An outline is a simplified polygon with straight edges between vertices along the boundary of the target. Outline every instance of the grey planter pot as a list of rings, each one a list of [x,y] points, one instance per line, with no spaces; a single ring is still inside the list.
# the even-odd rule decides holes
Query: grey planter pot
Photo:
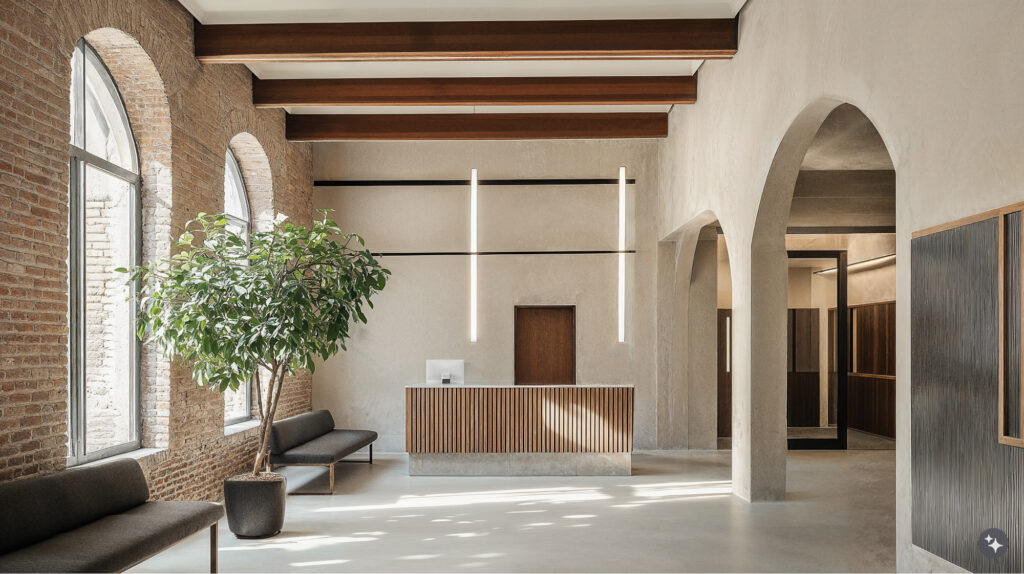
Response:
[[[231,477],[224,480],[224,500],[229,529],[237,538],[268,538],[280,533],[284,520],[286,500],[286,478],[280,475],[280,480],[247,480]]]

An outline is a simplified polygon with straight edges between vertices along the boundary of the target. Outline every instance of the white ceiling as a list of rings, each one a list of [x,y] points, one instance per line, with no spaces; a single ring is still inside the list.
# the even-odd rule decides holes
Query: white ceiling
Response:
[[[746,0],[287,0],[179,0],[203,24],[419,21],[560,20],[706,18],[734,18]],[[259,79],[463,77],[658,76],[693,75],[703,60],[618,60],[396,61],[285,63],[253,63],[247,66]],[[598,112],[667,111],[669,106],[630,106],[372,107],[332,107],[288,108],[289,113],[427,113]]]
[[[695,18],[733,18],[747,0],[374,0],[190,0],[179,0],[202,24],[282,23],[341,22],[539,20],[646,19]]]

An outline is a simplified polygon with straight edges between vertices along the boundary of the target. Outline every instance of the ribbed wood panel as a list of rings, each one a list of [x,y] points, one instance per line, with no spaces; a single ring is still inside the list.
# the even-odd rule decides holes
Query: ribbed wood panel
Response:
[[[630,387],[568,387],[410,387],[406,389],[406,448],[409,453],[472,453],[561,452],[587,453],[604,452],[632,452],[634,388]]]

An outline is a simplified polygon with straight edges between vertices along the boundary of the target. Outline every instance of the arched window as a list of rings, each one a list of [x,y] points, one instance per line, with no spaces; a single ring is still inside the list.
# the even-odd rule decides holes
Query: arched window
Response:
[[[238,162],[231,150],[226,151],[225,162],[224,191],[224,214],[229,220],[228,227],[242,234],[247,238],[251,230],[251,219],[248,198],[244,182]],[[249,385],[243,385],[236,391],[229,390],[224,393],[225,409],[225,426],[246,421],[252,418],[251,391]]]
[[[140,345],[135,333],[135,295],[138,287],[126,284],[126,276],[114,269],[134,267],[139,261],[141,230],[139,163],[136,144],[122,99],[109,72],[94,50],[83,39],[77,46],[72,57],[69,254],[70,307],[69,418],[69,464],[76,464],[140,448],[139,356]]]

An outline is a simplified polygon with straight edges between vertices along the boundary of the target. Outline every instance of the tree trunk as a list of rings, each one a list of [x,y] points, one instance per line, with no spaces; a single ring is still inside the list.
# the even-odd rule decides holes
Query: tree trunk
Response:
[[[260,445],[254,465],[253,474],[259,476],[261,467],[268,457],[269,453],[269,440],[286,370],[285,364],[275,364],[268,387],[267,401],[261,406],[265,412],[261,413],[261,428]]]
[[[252,472],[254,476],[259,476],[264,461],[268,455],[269,436],[272,422],[269,416],[269,408],[271,403],[275,380],[280,367],[278,363],[274,362],[271,366],[271,372],[267,387],[267,395],[266,400],[263,400],[262,393],[262,384],[260,383],[260,393],[258,397],[258,405],[260,418],[259,435],[258,433],[259,444]],[[260,381],[257,368],[257,381]]]

